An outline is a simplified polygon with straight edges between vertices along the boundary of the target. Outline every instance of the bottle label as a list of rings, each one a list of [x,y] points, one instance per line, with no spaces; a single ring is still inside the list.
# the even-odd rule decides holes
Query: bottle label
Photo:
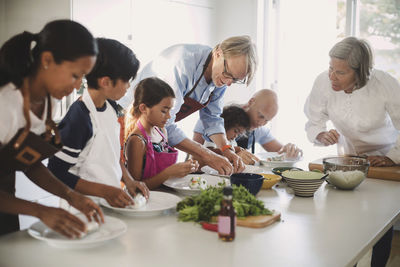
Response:
[[[218,216],[218,231],[219,233],[229,235],[231,232],[231,220],[229,216]]]

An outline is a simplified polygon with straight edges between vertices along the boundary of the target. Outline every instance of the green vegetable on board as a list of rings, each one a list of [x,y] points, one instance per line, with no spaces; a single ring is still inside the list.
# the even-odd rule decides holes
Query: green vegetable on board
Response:
[[[200,194],[188,197],[181,201],[177,205],[177,210],[179,214],[178,219],[181,221],[192,221],[196,222],[205,221],[210,221],[212,217],[217,216],[220,209],[220,205],[223,195],[223,187],[211,187],[211,186],[206,189],[202,190]],[[239,219],[247,216],[268,215],[272,214],[273,212],[264,207],[264,203],[251,194],[245,187],[233,185],[233,205]]]

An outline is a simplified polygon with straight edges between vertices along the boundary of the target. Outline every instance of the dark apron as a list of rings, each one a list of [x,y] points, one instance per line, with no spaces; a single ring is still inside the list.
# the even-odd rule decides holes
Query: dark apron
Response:
[[[243,148],[247,150],[249,147],[249,135],[252,135],[253,139],[252,138],[251,151],[253,155],[255,152],[255,136],[254,131],[253,131],[249,133],[236,139],[237,144],[238,146]]]
[[[209,63],[210,63],[212,57],[212,53],[211,51],[207,58],[203,67],[203,71],[191,90],[184,96],[184,102],[181,107],[179,111],[176,115],[175,122],[177,122],[185,118],[195,112],[207,106],[209,103],[213,94],[214,93],[211,93],[206,103],[202,104],[195,100],[189,97],[193,92],[197,86],[203,76],[205,71],[207,68]]]
[[[20,129],[12,139],[6,144],[0,147],[0,190],[11,195],[15,195],[15,172],[18,171],[26,172],[35,164],[53,155],[63,147],[55,124],[51,119],[51,105],[50,96],[48,96],[48,105],[46,123],[46,131],[43,135],[39,136],[29,130],[30,126],[29,107],[24,98],[24,114],[28,126]],[[15,231],[19,231],[19,224],[18,215],[8,214],[0,212],[0,235],[6,234]]]
[[[9,233],[14,232],[19,230],[19,220],[18,215],[4,213],[0,212],[0,236]],[[7,175],[0,175],[0,190],[1,190],[11,195],[15,195],[15,171],[14,173]],[[1,202],[0,205],[4,205]]]

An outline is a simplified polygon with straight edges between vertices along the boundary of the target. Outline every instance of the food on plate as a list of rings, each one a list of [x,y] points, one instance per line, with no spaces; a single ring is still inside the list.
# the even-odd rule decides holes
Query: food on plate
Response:
[[[199,176],[197,177],[193,177],[190,179],[189,186],[192,189],[206,189],[207,187],[207,180]]]
[[[134,205],[131,205],[127,206],[127,208],[134,209],[142,208],[143,207],[147,204],[147,200],[141,193],[137,193],[135,197],[133,199]]]
[[[218,215],[221,201],[223,197],[223,187],[208,187],[206,190],[202,190],[200,194],[188,197],[181,201],[177,205],[177,210],[179,213],[178,219],[182,221],[193,221],[197,222],[204,221],[210,222],[213,217]],[[267,215],[271,215],[273,212],[264,207],[264,203],[260,200],[256,199],[256,197],[249,192],[245,187],[233,185],[233,204],[238,218],[242,218],[248,216]]]
[[[99,223],[98,223],[95,221],[91,221],[86,224],[86,232],[81,232],[80,237],[81,238],[82,238],[91,233],[98,231],[100,227]]]
[[[266,160],[267,161],[271,162],[272,161],[284,161],[285,159],[285,154],[281,154],[276,156],[267,157]]]

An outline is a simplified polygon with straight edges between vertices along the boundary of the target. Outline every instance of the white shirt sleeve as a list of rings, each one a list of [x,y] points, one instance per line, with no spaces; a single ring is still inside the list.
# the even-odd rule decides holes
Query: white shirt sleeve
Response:
[[[327,130],[326,123],[329,119],[328,113],[326,109],[327,107],[327,94],[330,87],[329,80],[327,77],[327,72],[324,72],[318,76],[315,81],[311,92],[306,101],[304,108],[304,112],[308,120],[305,126],[305,128],[309,141],[316,144],[320,144],[316,139],[318,134]]]

